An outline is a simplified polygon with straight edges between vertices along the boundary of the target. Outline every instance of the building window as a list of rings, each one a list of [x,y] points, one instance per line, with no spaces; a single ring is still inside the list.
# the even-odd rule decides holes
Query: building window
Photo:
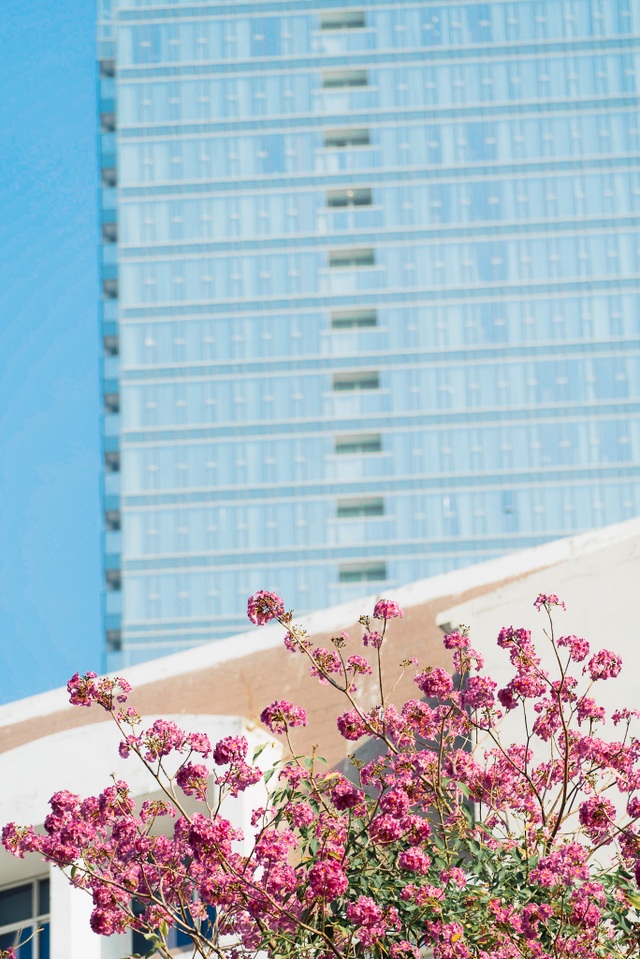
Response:
[[[105,529],[108,531],[117,531],[121,529],[121,518],[119,510],[107,510],[105,513]]]
[[[338,500],[336,513],[338,518],[343,519],[374,517],[384,516],[384,501],[382,497],[370,497],[366,498]]]
[[[105,336],[103,339],[103,348],[105,357],[114,357],[119,355],[119,342],[117,336]]]
[[[377,453],[382,451],[382,442],[380,434],[361,434],[359,435],[344,436],[335,439],[335,453],[339,455],[344,455],[366,453]]]
[[[366,70],[362,69],[347,68],[343,69],[327,70],[322,72],[322,84],[323,88],[332,89],[336,89],[356,87],[364,87],[368,86],[368,75]]]
[[[117,591],[121,590],[121,571],[118,569],[107,569],[105,572],[105,582],[107,591]]]
[[[333,329],[355,329],[377,327],[377,312],[375,309],[367,308],[366,309],[339,311],[332,311],[331,316],[331,325]]]
[[[368,188],[347,189],[329,190],[327,194],[327,206],[331,208],[340,208],[356,206],[368,206],[372,205],[372,191]]]
[[[350,391],[371,390],[378,389],[380,385],[379,380],[379,373],[376,371],[359,371],[357,372],[334,374],[332,386],[334,391]]]
[[[107,652],[119,652],[122,648],[122,637],[121,630],[117,629],[110,629],[106,631],[106,642]],[[44,959],[44,957],[40,958]]]
[[[106,472],[118,472],[120,469],[120,458],[119,451],[107,451],[105,454],[105,468]]]
[[[365,15],[364,11],[352,11],[348,10],[340,11],[335,11],[320,12],[319,16],[319,25],[321,30],[332,30],[361,29],[366,26]]]
[[[387,577],[386,563],[369,562],[367,563],[339,566],[339,582],[344,584],[386,581]]]
[[[109,222],[105,221],[102,224],[102,237],[104,242],[109,243],[117,243],[117,225],[114,221]]]
[[[104,395],[104,411],[108,414],[117,414],[120,410],[120,401],[119,394],[110,393]]]
[[[40,879],[32,882],[0,891],[0,950],[5,950],[11,947],[15,948],[18,959],[49,959],[50,946],[49,923],[50,918],[49,895],[49,879]],[[23,948],[18,948],[20,943],[24,943]]]
[[[328,148],[343,148],[359,146],[366,146],[370,145],[370,132],[368,128],[343,128],[345,129],[327,130],[324,134],[324,146]]]
[[[368,266],[375,266],[375,252],[373,248],[348,248],[329,251],[329,268],[346,268]]]
[[[106,133],[116,132],[116,120],[115,113],[111,112],[105,112],[100,114],[100,124],[101,132]]]
[[[217,911],[215,906],[207,905],[206,910],[206,918],[199,921],[195,921],[188,910],[186,919],[187,923],[195,925],[204,937],[208,938],[213,944],[217,944],[218,940],[217,923]],[[194,950],[193,942],[188,933],[174,925],[169,930],[167,938],[167,944],[170,951],[176,953],[187,953],[192,954]],[[132,953],[143,956],[149,953],[149,941],[145,937],[143,933],[132,929]],[[136,914],[140,914],[143,910],[143,905],[134,901],[133,909]]]

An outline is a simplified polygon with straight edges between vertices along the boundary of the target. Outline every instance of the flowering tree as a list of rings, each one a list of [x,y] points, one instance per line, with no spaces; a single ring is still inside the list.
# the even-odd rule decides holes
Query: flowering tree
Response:
[[[170,957],[170,929],[186,934],[198,955],[246,959],[262,952],[275,959],[417,958],[429,949],[436,959],[585,959],[640,955],[640,834],[640,742],[629,730],[637,711],[619,708],[611,717],[618,739],[606,741],[598,734],[606,713],[591,695],[593,684],[618,676],[620,657],[604,649],[591,655],[587,641],[575,636],[555,636],[551,611],[563,605],[556,596],[540,595],[534,604],[549,619],[545,639],[553,655],[554,671],[547,671],[527,629],[502,629],[497,642],[511,662],[514,675],[502,689],[483,672],[482,657],[472,648],[466,630],[453,631],[442,640],[453,658],[454,673],[405,660],[399,671],[414,669],[418,697],[395,705],[383,681],[385,638],[390,621],[403,616],[396,602],[382,599],[361,623],[364,657],[345,632],[332,639],[332,648],[316,647],[276,595],[262,590],[249,599],[248,617],[259,626],[276,618],[286,630],[284,642],[291,654],[308,657],[312,679],[331,686],[343,704],[336,721],[341,736],[354,744],[349,777],[295,754],[291,733],[308,722],[303,708],[283,700],[266,706],[260,720],[290,748],[283,761],[263,774],[243,737],[228,737],[215,744],[162,719],[143,731],[137,710],[125,704],[131,690],[125,680],[75,675],[67,685],[74,705],[103,707],[111,715],[120,733],[120,755],[142,761],[163,798],[147,800],[137,810],[125,782],[118,781],[98,796],[83,799],[64,790],[53,795],[43,833],[11,823],[3,829],[3,845],[16,856],[38,852],[93,897],[92,929],[105,936],[132,928],[146,934],[150,948]],[[226,802],[257,782],[271,779],[269,805],[254,809],[249,847],[225,815]],[[509,713],[521,713],[523,738],[514,744],[500,729]],[[361,706],[363,684],[374,684],[377,705],[366,709]],[[356,744],[365,740],[377,743],[374,759],[359,759]]]

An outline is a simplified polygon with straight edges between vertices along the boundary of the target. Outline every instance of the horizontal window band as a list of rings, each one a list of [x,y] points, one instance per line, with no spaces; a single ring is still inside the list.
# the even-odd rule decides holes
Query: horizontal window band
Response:
[[[242,117],[229,117],[216,121],[188,121],[137,126],[118,126],[118,136],[122,142],[139,140],[144,143],[166,136],[178,136],[181,140],[184,136],[217,133],[223,137],[294,131],[317,132],[345,127],[345,112],[333,114],[324,113],[317,117],[312,113],[295,116],[265,117],[261,115]],[[523,119],[530,116],[547,118],[568,117],[576,121],[588,111],[593,110],[609,115],[616,110],[639,110],[640,96],[624,93],[599,97],[569,98],[555,101],[543,100],[511,100],[492,103],[491,122],[509,119]],[[478,123],[479,112],[489,106],[484,100],[469,104],[458,104],[419,106],[407,108],[397,107],[392,111],[372,108],[361,113],[353,111],[348,115],[349,125],[358,128],[374,129],[383,124],[398,126],[425,124],[442,124],[448,127],[453,123],[469,120]]]
[[[279,374],[288,374],[321,376],[346,370],[380,364],[382,359],[385,370],[415,370],[430,369],[450,370],[458,366],[496,365],[535,361],[581,360],[586,357],[634,359],[640,348],[640,339],[627,337],[605,340],[571,340],[515,344],[496,343],[491,346],[474,344],[416,349],[410,352],[403,350],[364,350],[357,355],[309,356],[305,359],[275,358],[224,361],[208,364],[184,364],[177,368],[160,366],[143,369],[123,369],[120,373],[121,390],[126,390],[128,386],[146,384],[149,380],[156,384],[180,381],[192,382],[257,377],[271,379]]]
[[[378,185],[391,182],[406,185],[417,181],[429,184],[442,181],[454,183],[475,178],[480,182],[496,180],[502,181],[509,176],[528,178],[534,173],[554,177],[563,173],[573,179],[576,175],[576,160],[579,159],[580,174],[609,173],[616,170],[632,172],[640,168],[640,156],[629,153],[617,156],[597,154],[575,158],[522,159],[503,161],[480,160],[474,163],[407,167],[395,167],[384,169],[348,171],[349,182],[370,184],[373,177]],[[190,180],[159,183],[149,186],[141,183],[133,186],[121,186],[119,190],[119,204],[126,204],[127,199],[138,200],[147,197],[156,198],[169,193],[174,198],[196,194],[211,197],[254,191],[258,195],[280,189],[284,191],[304,190],[310,187],[321,190],[331,183],[343,183],[348,172],[340,170],[306,174],[273,175],[257,177],[239,177],[214,180]]]
[[[427,56],[429,65],[463,63],[468,61],[482,63],[504,59],[509,61],[527,56],[545,58],[550,56],[565,57],[594,54],[617,53],[621,55],[635,51],[640,44],[638,37],[631,33],[625,36],[541,39],[525,38],[493,43],[485,40],[476,44],[465,43],[445,45],[417,44],[400,49],[390,47],[380,50],[350,50],[348,54],[350,64],[364,67],[401,66],[413,64],[423,65]],[[344,66],[344,57],[330,54],[284,54],[279,57],[257,57],[252,61],[242,58],[204,62],[192,61],[188,63],[152,63],[141,65],[118,65],[118,80],[153,79],[260,74],[266,72],[290,72],[296,70],[307,73],[325,68],[338,68]],[[177,16],[175,8],[164,11],[119,10],[118,21],[138,20],[141,24],[149,19],[170,19],[174,24],[186,19],[207,18],[206,8],[191,8],[191,14],[181,11]],[[236,0],[233,17],[240,15],[240,8],[246,5],[248,13],[256,14],[255,4],[244,5]],[[382,0],[381,5],[388,8],[390,0]],[[367,0],[368,6],[375,5],[378,0]],[[292,12],[290,6],[286,11],[288,17]]]
[[[475,238],[486,243],[499,241],[544,239],[548,242],[556,238],[563,239],[575,233],[576,238],[600,234],[606,237],[617,237],[620,230],[640,227],[640,213],[625,212],[606,216],[550,218],[546,220],[490,220],[465,224],[457,223],[449,225],[435,224],[423,229],[414,227],[392,228],[376,228],[376,239],[380,244],[380,249],[386,251],[393,244],[409,248],[414,244],[423,243],[425,249],[441,245],[443,241],[458,245],[462,239],[471,243]],[[121,266],[125,263],[152,264],[157,258],[166,257],[175,263],[190,256],[202,257],[207,254],[213,254],[229,260],[246,253],[254,253],[260,257],[280,251],[290,254],[299,254],[320,249],[328,252],[329,267],[340,264],[332,262],[332,257],[342,255],[347,266],[348,245],[360,243],[371,235],[371,230],[363,229],[357,232],[343,232],[328,236],[306,233],[257,237],[249,239],[224,238],[217,241],[196,241],[171,245],[157,245],[118,246]],[[375,259],[372,252],[362,247],[358,252],[369,257],[365,265],[373,265]],[[334,247],[338,240],[346,245],[344,250]],[[229,243],[233,241],[233,252],[229,250]]]
[[[617,461],[605,464],[559,465],[524,469],[497,469],[464,474],[453,474],[369,477],[348,481],[318,481],[293,484],[289,483],[204,489],[131,493],[123,495],[121,499],[123,514],[128,510],[154,510],[164,507],[172,510],[192,506],[205,507],[240,506],[296,502],[325,497],[348,496],[354,497],[363,493],[382,494],[386,497],[405,494],[418,495],[438,494],[443,495],[454,489],[459,492],[516,490],[529,489],[568,488],[592,485],[595,481],[613,488],[619,487],[625,482],[637,483],[640,479],[640,466]]]
[[[257,559],[255,549],[228,551],[206,555],[191,555],[143,560],[130,560],[123,563],[122,576],[137,580],[145,576],[193,572],[228,571],[232,569],[269,569],[315,565],[325,566],[350,560],[364,564],[374,554],[382,561],[422,558],[428,560],[435,554],[447,554],[449,548],[463,552],[487,550],[505,553],[511,549],[522,549],[543,543],[562,536],[563,532],[551,533],[528,530],[498,535],[481,534],[471,537],[453,536],[427,540],[369,543],[356,547],[340,547],[329,545],[320,548],[289,545],[276,551],[268,547],[261,548]],[[588,531],[591,527],[587,525],[572,530],[572,535]]]
[[[231,422],[224,426],[217,425],[188,427],[178,424],[173,428],[141,431],[120,431],[120,445],[123,457],[128,451],[149,446],[155,448],[163,444],[170,447],[183,447],[194,441],[209,441],[222,440],[242,445],[248,441],[261,442],[267,445],[279,439],[322,437],[333,436],[343,430],[350,436],[360,432],[383,432],[414,431],[418,429],[454,429],[506,427],[521,424],[541,425],[547,423],[588,421],[595,423],[607,420],[622,420],[640,415],[640,402],[626,397],[615,399],[602,399],[595,402],[582,399],[561,402],[533,403],[523,406],[495,406],[476,409],[463,407],[427,412],[421,410],[392,412],[388,411],[377,411],[364,415],[350,414],[341,419],[312,418],[279,422],[274,424],[259,420],[247,423]]]
[[[575,293],[591,301],[596,292],[640,292],[640,273],[629,276],[574,277],[531,281],[496,280],[492,282],[476,283],[472,288],[462,285],[427,289],[423,287],[388,290],[366,291],[367,300],[377,306],[402,302],[416,304],[445,303],[456,301],[462,304],[479,300],[487,302],[518,296],[527,299],[533,296]],[[235,311],[236,323],[245,317],[241,314],[285,310],[314,310],[355,307],[363,300],[363,291],[354,291],[348,294],[306,294],[292,293],[284,298],[267,296],[254,300],[229,300],[159,304],[151,306],[119,304],[121,323],[138,318],[146,322],[168,315],[175,321],[177,313],[180,319],[205,315],[228,314],[232,303],[239,308]]]

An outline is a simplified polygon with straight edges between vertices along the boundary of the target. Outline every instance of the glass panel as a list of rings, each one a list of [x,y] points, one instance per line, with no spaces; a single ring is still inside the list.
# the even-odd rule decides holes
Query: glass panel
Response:
[[[339,582],[344,583],[368,582],[386,580],[387,578],[387,571],[385,563],[372,564],[374,563],[360,566],[340,567],[339,572]]]
[[[331,321],[333,329],[365,328],[377,326],[377,311],[374,309],[363,309],[365,310],[345,311],[334,311],[331,315]]]
[[[375,265],[375,251],[371,248],[357,248],[355,249],[335,250],[329,252],[329,266],[332,268],[341,268],[357,266],[368,266]]]
[[[334,375],[333,380],[333,389],[336,391],[349,391],[379,389],[379,375],[377,371],[364,371],[364,372],[341,374]]]
[[[38,915],[48,915],[50,908],[50,883],[49,879],[44,879],[39,881],[38,886]]]
[[[364,128],[350,128],[338,130],[326,131],[324,135],[324,146],[341,148],[353,146],[362,146],[370,144],[370,134],[368,129]]]
[[[368,76],[366,70],[358,69],[343,69],[326,71],[322,74],[322,87],[327,88],[363,87],[368,85]]]
[[[38,959],[49,959],[50,953],[50,926],[48,922],[41,925],[42,930],[39,935],[37,944],[38,952]]]
[[[380,516],[384,515],[384,502],[382,498],[369,498],[371,499],[351,500],[347,500],[338,502],[337,509],[337,518],[352,518],[359,517]]]
[[[365,16],[364,11],[329,11],[319,14],[320,30],[327,30],[359,29],[365,27]]]
[[[336,439],[335,450],[337,454],[345,454],[361,453],[380,452],[382,448],[381,438],[378,434],[358,437],[347,437]]]
[[[327,195],[327,206],[333,208],[339,207],[360,206],[367,206],[372,204],[372,191],[368,188],[362,188],[358,189],[350,189],[330,190]]]
[[[32,893],[32,887],[30,883],[28,885],[17,887],[0,892],[0,926],[3,926],[22,921],[31,919],[33,914]]]

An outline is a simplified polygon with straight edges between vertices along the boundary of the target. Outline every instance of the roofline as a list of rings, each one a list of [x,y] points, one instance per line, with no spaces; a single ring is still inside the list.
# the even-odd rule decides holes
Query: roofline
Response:
[[[410,608],[441,598],[448,598],[479,587],[492,585],[531,573],[539,569],[557,565],[579,555],[587,555],[601,549],[640,536],[640,517],[620,523],[547,543],[415,582],[384,593],[385,597],[396,600],[403,608]],[[279,646],[282,641],[282,627],[276,623],[258,629],[254,626],[248,631],[128,668],[124,671],[128,680],[135,688],[236,660]],[[68,706],[68,695],[64,686],[53,690],[11,702],[0,707],[0,728],[5,727],[60,711]],[[299,623],[311,635],[343,628],[347,624],[356,622],[363,613],[371,610],[382,594],[378,593],[300,617]]]

